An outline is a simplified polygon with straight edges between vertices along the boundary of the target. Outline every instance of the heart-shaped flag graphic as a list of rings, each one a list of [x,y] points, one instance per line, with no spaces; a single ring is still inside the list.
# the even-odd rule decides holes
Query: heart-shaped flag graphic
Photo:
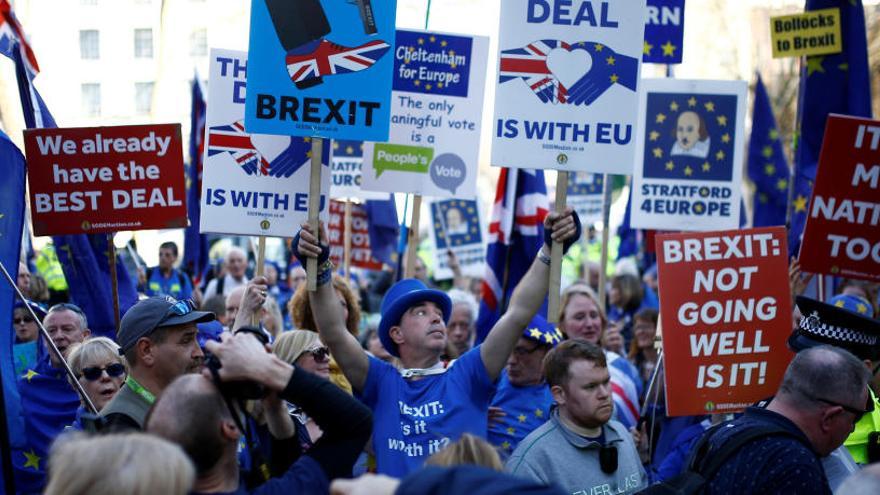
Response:
[[[556,79],[566,88],[570,88],[588,73],[592,66],[592,58],[586,49],[574,48],[568,49],[559,47],[550,51],[547,57],[547,67]]]

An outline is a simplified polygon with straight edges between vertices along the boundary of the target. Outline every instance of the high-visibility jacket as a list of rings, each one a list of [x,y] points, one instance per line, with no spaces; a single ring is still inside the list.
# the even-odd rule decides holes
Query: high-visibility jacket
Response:
[[[61,292],[66,291],[68,287],[62,268],[53,245],[49,244],[42,249],[37,257],[35,262],[38,273],[44,278],[50,290]]]

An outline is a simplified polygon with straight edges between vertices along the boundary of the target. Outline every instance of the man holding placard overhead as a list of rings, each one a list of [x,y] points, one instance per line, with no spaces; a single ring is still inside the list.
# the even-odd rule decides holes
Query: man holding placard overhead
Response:
[[[317,291],[310,301],[321,338],[328,346],[355,390],[374,413],[373,445],[379,473],[400,477],[420,466],[424,460],[467,432],[485,438],[487,434],[487,412],[496,382],[523,330],[540,308],[549,287],[550,244],[554,241],[563,243],[565,250],[576,242],[581,232],[580,222],[571,208],[566,208],[562,213],[551,213],[544,219],[545,243],[512,295],[507,311],[495,325],[482,344],[468,351],[447,367],[440,359],[447,343],[447,323],[450,317],[452,304],[446,293],[428,288],[416,279],[403,279],[388,290],[382,303],[378,333],[385,348],[401,361],[401,370],[367,355],[353,336],[347,332],[338,307],[339,302],[329,282],[333,271],[325,236],[321,235],[321,244],[306,223],[293,242],[300,257],[318,258]]]

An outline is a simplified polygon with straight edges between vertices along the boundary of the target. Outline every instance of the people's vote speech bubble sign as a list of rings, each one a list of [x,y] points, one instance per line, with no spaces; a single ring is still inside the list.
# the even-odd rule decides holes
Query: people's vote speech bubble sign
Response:
[[[880,121],[831,114],[827,121],[812,198],[809,208],[799,259],[804,271],[880,282]],[[795,198],[793,207],[797,213],[807,208],[804,198]]]
[[[643,81],[637,141],[637,165],[633,176],[632,227],[644,229],[703,231],[734,228],[739,227],[747,83],[743,81],[722,81],[655,79]]]
[[[647,0],[647,18],[642,60],[646,63],[671,64],[680,64],[682,60],[685,4],[685,0]]]
[[[309,138],[256,134],[245,131],[244,121],[245,100],[248,87],[246,69],[248,60],[246,52],[212,49],[210,61],[209,96],[205,128],[205,151],[203,168],[200,231],[215,233],[290,237],[308,217],[311,152],[312,144]],[[330,176],[328,164],[332,158],[330,140],[323,140],[320,215],[326,220],[327,204]]]
[[[477,200],[464,200],[452,199],[432,202],[430,207],[431,215],[432,240],[434,245],[434,278],[438,280],[452,279],[454,274],[449,265],[449,249],[454,253],[464,276],[481,278],[485,275],[485,247],[479,206]]]
[[[383,266],[382,262],[373,257],[370,245],[369,234],[369,220],[366,212],[361,205],[351,204],[351,251],[350,260],[351,266],[372,270],[381,270]],[[330,259],[336,266],[343,267],[344,247],[344,230],[345,202],[331,200],[329,219],[327,226],[327,234],[329,238],[330,254]]]
[[[501,2],[500,53],[493,125],[492,165],[519,168],[534,168],[621,174],[630,174],[634,163],[640,65],[643,52],[646,11],[646,0],[593,1],[589,0],[506,0]]]
[[[162,229],[186,226],[185,180],[184,176],[180,124],[161,124],[109,127],[34,129],[24,131],[25,146],[34,234],[38,236],[89,233],[103,233],[127,230]]]
[[[754,229],[699,233],[659,234],[656,239],[665,371],[667,411],[672,416],[737,412],[761,399],[774,395],[792,355],[785,345],[792,327],[786,239],[784,226]]]
[[[392,96],[391,129],[388,143],[365,143],[363,186],[364,190],[421,194],[426,196],[473,198],[476,194],[476,178],[478,166],[480,129],[489,38],[420,31],[398,30],[394,61],[394,90]]]
[[[248,74],[249,91],[246,100],[245,125],[249,132],[316,137],[385,141],[388,137],[396,4],[395,0],[349,2],[330,0],[251,0],[251,14]]]
[[[389,194],[361,190],[363,155],[364,142],[349,140],[334,140],[332,145],[333,149],[333,156],[331,164],[332,178],[330,193],[332,198],[356,198],[361,200],[374,199],[386,200]]]

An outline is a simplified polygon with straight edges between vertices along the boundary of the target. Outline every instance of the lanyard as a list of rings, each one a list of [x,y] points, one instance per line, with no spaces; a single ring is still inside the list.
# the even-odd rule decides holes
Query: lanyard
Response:
[[[155,395],[148,391],[141,385],[130,375],[126,379],[126,383],[130,389],[141,397],[151,405],[156,401]]]

